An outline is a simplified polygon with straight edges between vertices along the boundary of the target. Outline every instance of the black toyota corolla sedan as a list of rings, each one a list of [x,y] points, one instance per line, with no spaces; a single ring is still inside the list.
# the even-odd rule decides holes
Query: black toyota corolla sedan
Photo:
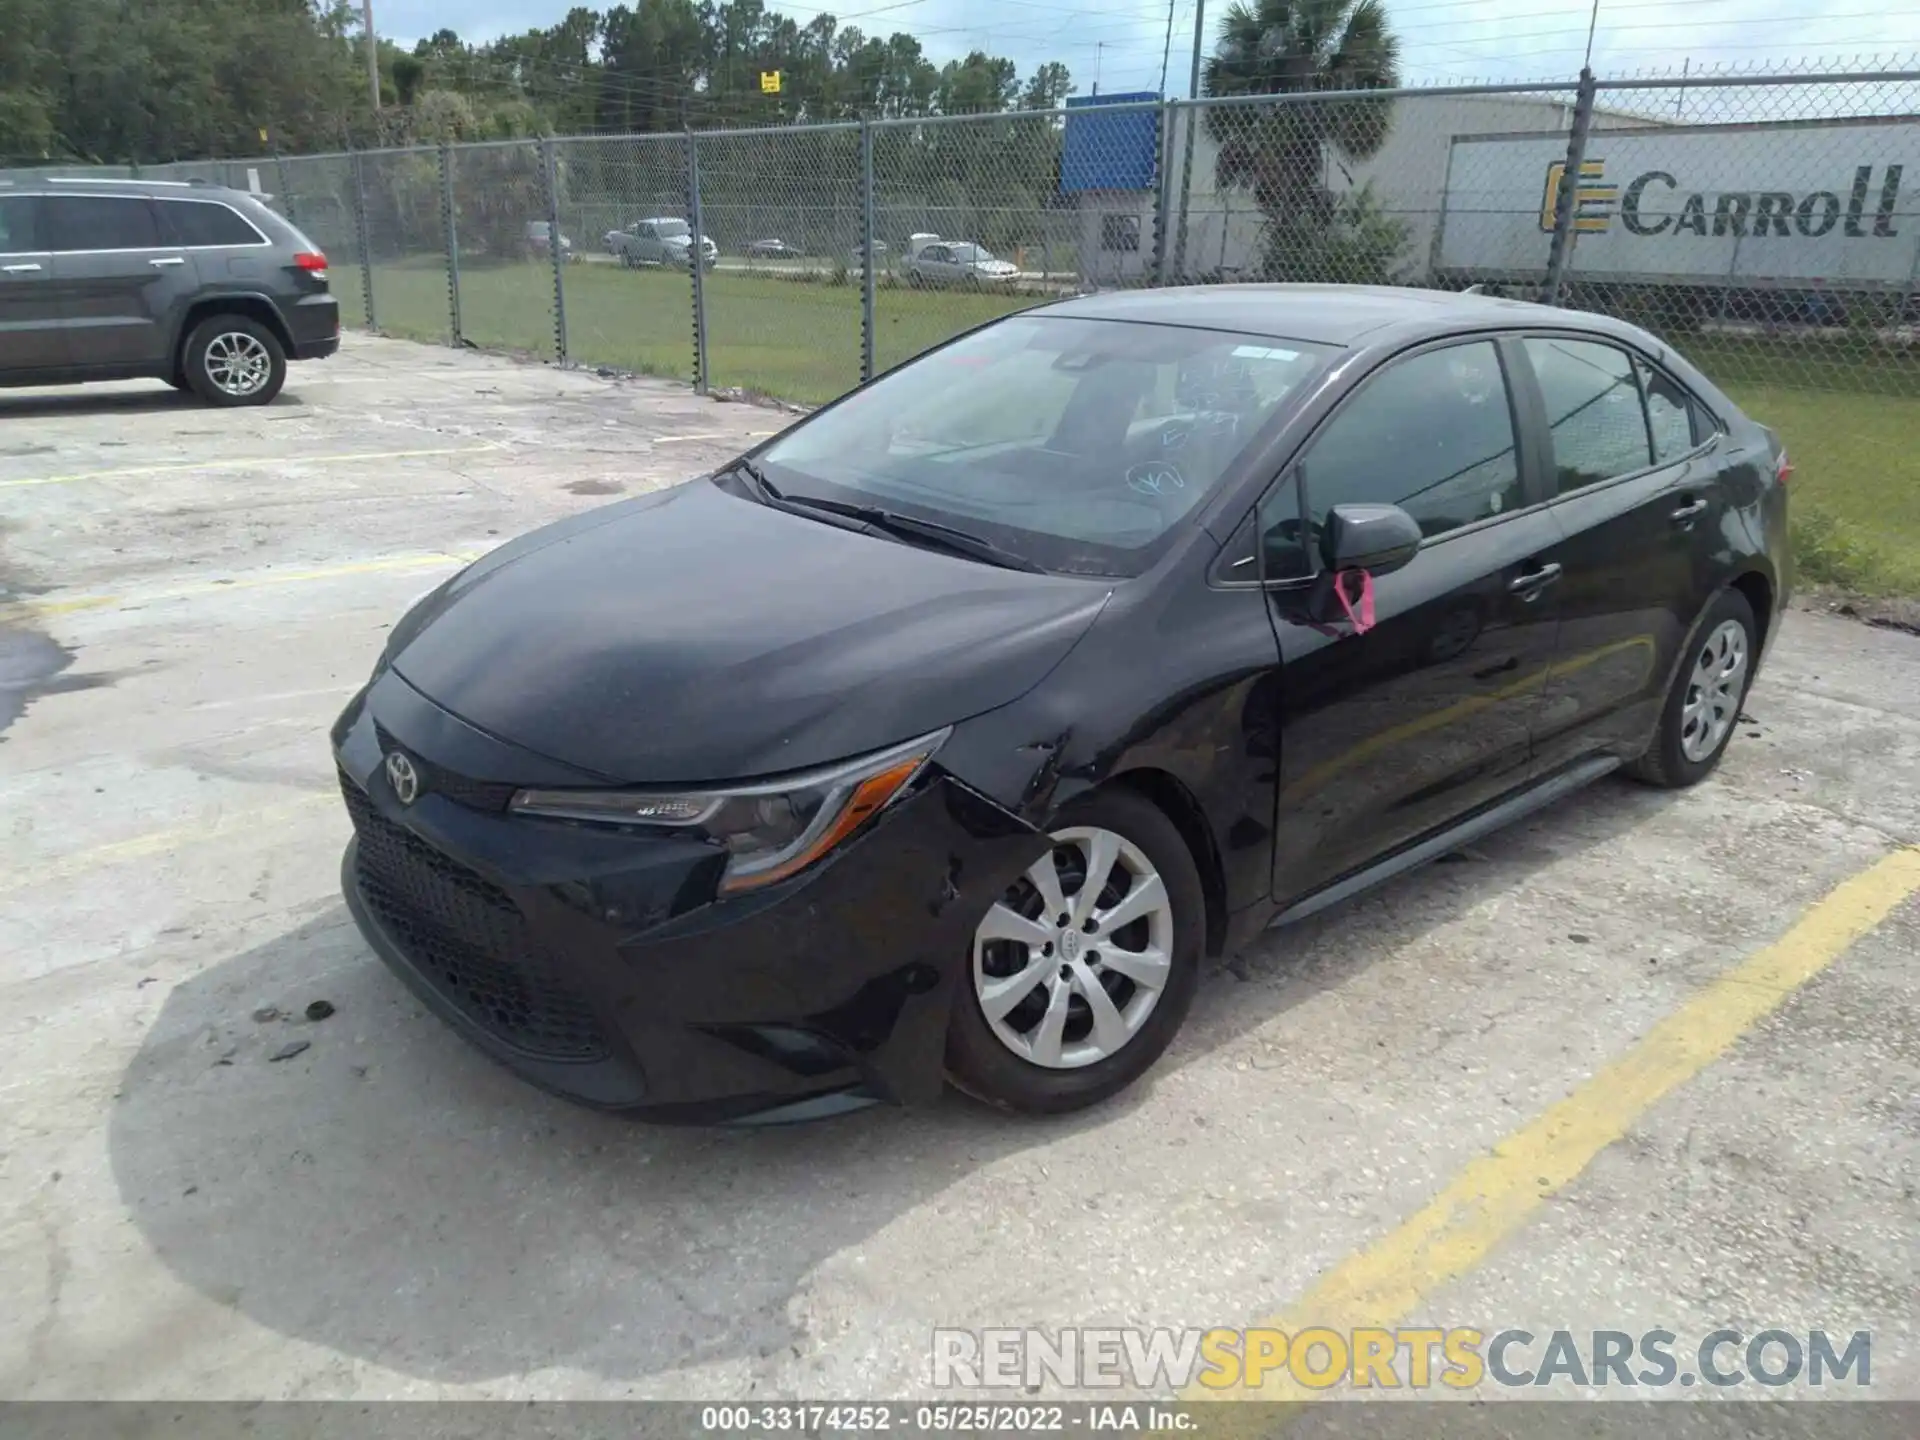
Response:
[[[589,1104],[679,1120],[789,1120],[936,1096],[945,1080],[1016,1111],[1064,1111],[1108,1097],[1147,1071],[1180,1028],[1205,959],[1400,873],[1614,770],[1671,788],[1696,783],[1718,763],[1788,590],[1783,446],[1667,345],[1628,324],[1478,295],[1255,285],[1069,299],[986,325],[879,378],[709,476],[548,526],[488,554],[413,607],[332,733],[355,836],[344,858],[344,893],[371,946],[451,1025],[533,1083]]]

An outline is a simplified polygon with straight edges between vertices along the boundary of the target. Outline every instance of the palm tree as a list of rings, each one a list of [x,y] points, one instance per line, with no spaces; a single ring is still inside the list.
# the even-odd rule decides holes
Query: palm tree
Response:
[[[1382,0],[1233,0],[1221,24],[1215,54],[1205,62],[1203,93],[1217,97],[1392,89],[1400,85],[1398,38],[1391,33]],[[1349,97],[1344,99],[1304,100],[1271,105],[1211,106],[1205,111],[1208,135],[1217,143],[1216,183],[1248,189],[1271,223],[1303,219],[1325,226],[1337,208],[1323,177],[1329,158],[1367,159],[1379,150],[1392,124],[1391,100]]]

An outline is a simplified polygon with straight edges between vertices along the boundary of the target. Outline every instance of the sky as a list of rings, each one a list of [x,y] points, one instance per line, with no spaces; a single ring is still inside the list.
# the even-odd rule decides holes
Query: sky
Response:
[[[915,33],[936,63],[979,49],[1015,59],[1024,75],[1046,60],[1067,63],[1078,93],[1144,90],[1185,94],[1192,58],[1196,0],[1171,0],[1171,40],[1166,0],[849,0],[829,12],[870,34]],[[1593,67],[1601,77],[1732,68],[1851,68],[1857,60],[1910,63],[1920,51],[1920,6],[1899,3],[1869,9],[1869,0],[1600,0]],[[1403,71],[1410,84],[1563,79],[1577,74],[1586,44],[1590,7],[1584,0],[1387,0],[1389,15],[1403,45]],[[577,0],[375,0],[375,24],[382,34],[406,42],[446,25],[472,41],[556,23]],[[828,6],[770,3],[803,24]],[[1202,0],[1211,32],[1227,0]]]

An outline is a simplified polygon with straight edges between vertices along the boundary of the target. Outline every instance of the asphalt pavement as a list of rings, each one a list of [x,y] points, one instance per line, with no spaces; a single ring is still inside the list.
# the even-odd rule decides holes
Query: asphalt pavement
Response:
[[[1108,1107],[1057,1122],[1012,1121],[962,1099],[772,1132],[656,1129],[569,1108],[496,1069],[420,1008],[360,942],[337,895],[343,816],[325,734],[405,605],[467,558],[541,522],[698,473],[791,417],[648,380],[625,380],[354,336],[336,360],[298,367],[274,406],[218,413],[157,384],[0,393],[0,1286],[0,1399],[935,1397],[935,1328],[1432,1326],[1535,1334],[1507,1368],[1537,1372],[1551,1333],[1672,1331],[1683,1356],[1712,1331],[1871,1334],[1871,1383],[1822,1393],[1920,1400],[1920,862],[1920,638],[1812,613],[1790,616],[1719,776],[1677,796],[1608,781],[1469,851],[1227,958],[1206,979],[1183,1037],[1148,1081]],[[1617,1393],[1560,1373],[1535,1386],[1483,1381],[1466,1398]]]

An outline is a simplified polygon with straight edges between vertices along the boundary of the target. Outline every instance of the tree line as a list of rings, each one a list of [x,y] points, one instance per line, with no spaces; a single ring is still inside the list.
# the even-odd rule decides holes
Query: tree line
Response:
[[[803,25],[755,0],[652,0],[600,10],[575,7],[553,26],[474,44],[445,28],[407,48],[383,40],[377,47],[382,102],[374,108],[356,7],[343,0],[0,0],[0,162],[77,161],[119,164],[556,134],[641,133],[728,125],[756,126],[858,118],[1005,112],[1058,107],[1074,89],[1067,67],[1049,61],[1023,77],[1012,60],[979,52],[937,65],[912,34],[869,35],[824,13]],[[778,73],[778,91],[762,86],[762,76]]]

